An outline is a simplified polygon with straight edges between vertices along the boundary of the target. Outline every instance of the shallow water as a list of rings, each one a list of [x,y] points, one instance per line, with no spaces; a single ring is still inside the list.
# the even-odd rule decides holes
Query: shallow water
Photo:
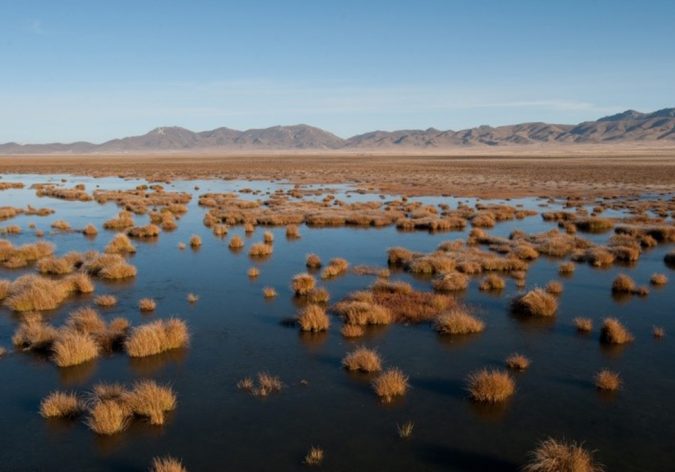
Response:
[[[247,187],[267,192],[292,186],[278,182],[176,181],[165,189],[191,191],[194,197],[177,230],[163,233],[154,242],[135,242],[139,252],[129,260],[139,269],[134,281],[110,283],[96,280],[96,294],[113,293],[120,301],[114,308],[101,310],[105,317],[125,316],[134,324],[175,314],[188,322],[192,336],[190,348],[140,360],[117,353],[74,368],[60,369],[36,354],[12,352],[0,359],[2,376],[0,430],[4,432],[0,470],[86,470],[145,471],[153,456],[170,454],[181,458],[189,470],[305,470],[302,459],[312,444],[327,451],[322,470],[518,470],[538,441],[550,436],[583,442],[609,470],[664,471],[673,469],[675,379],[672,374],[675,348],[669,333],[675,333],[673,281],[662,288],[652,288],[648,297],[617,300],[610,293],[611,282],[618,272],[628,273],[642,286],[655,271],[675,277],[662,261],[672,244],[646,250],[636,265],[599,270],[580,263],[572,277],[558,276],[559,259],[541,258],[531,264],[527,279],[528,289],[558,278],[565,285],[556,319],[543,322],[525,322],[508,314],[508,302],[518,291],[510,278],[500,295],[478,292],[476,280],[460,297],[477,311],[488,326],[484,333],[459,339],[439,337],[428,325],[390,327],[369,330],[358,342],[342,339],[337,318],[327,335],[302,335],[280,322],[298,311],[289,287],[292,275],[304,271],[305,254],[315,252],[323,259],[342,256],[352,263],[386,267],[386,249],[394,245],[429,253],[442,241],[465,238],[470,229],[453,233],[400,232],[395,229],[301,228],[301,240],[286,240],[283,226],[275,229],[274,255],[263,261],[249,259],[246,250],[235,254],[226,247],[233,234],[242,235],[248,244],[262,240],[262,227],[246,238],[241,227],[233,227],[225,239],[216,238],[201,222],[206,210],[196,205],[199,193],[231,191]],[[40,399],[55,389],[86,391],[99,381],[132,382],[143,377],[170,383],[178,394],[178,406],[162,428],[135,421],[126,432],[109,438],[96,437],[81,421],[46,421],[38,413]],[[0,205],[50,207],[57,211],[48,217],[22,216],[0,223],[21,225],[24,234],[4,236],[15,244],[36,240],[27,225],[31,222],[48,232],[51,221],[65,218],[75,229],[91,222],[98,227],[119,210],[113,203],[73,202],[37,197],[28,184],[68,178],[67,187],[84,182],[89,190],[131,188],[143,181],[61,176],[4,176],[2,180],[26,182],[27,189],[0,191]],[[515,351],[525,354],[534,362],[528,371],[516,374],[517,393],[501,407],[481,407],[468,400],[465,390],[466,374],[481,367],[502,367],[504,358]],[[371,376],[349,374],[340,367],[345,353],[360,344],[378,349],[386,367],[397,366],[410,376],[411,389],[405,397],[388,405],[380,403],[370,388]],[[260,400],[236,389],[237,380],[264,370],[281,377],[287,387],[280,393]],[[604,349],[596,337],[603,318],[610,314],[619,318],[635,335],[635,342],[621,349]],[[76,233],[53,233],[44,238],[56,243],[58,255],[72,250],[103,249],[115,232],[104,230],[93,240]],[[374,282],[373,277],[350,274],[322,283],[335,301]],[[605,366],[621,373],[625,387],[615,395],[599,395],[593,384],[593,374]],[[537,216],[497,224],[489,233],[505,237],[516,228],[535,233],[556,227]],[[48,317],[58,326],[75,307],[92,304],[93,295],[74,297]],[[18,319],[3,307],[0,316],[0,345],[8,347]],[[577,335],[571,321],[580,315],[594,320],[593,335]],[[395,271],[391,277],[408,281],[420,289],[430,290],[430,280]],[[187,241],[192,233],[201,235],[204,243],[200,250],[177,250],[178,241]],[[159,309],[152,315],[138,313],[138,298],[155,297]],[[371,201],[379,196],[347,193],[350,188],[331,186],[339,198]],[[395,426],[410,420],[415,423],[412,439],[400,440]],[[540,210],[544,199],[513,199],[507,203]],[[263,286],[275,287],[280,295],[270,302],[261,297]],[[433,204],[475,200],[437,197],[420,199]],[[664,326],[667,334],[661,341],[652,338],[652,325]],[[0,278],[15,278],[29,270],[0,270]],[[245,273],[254,264],[262,274],[252,282]],[[199,294],[199,302],[191,306],[185,299],[188,292]],[[581,236],[604,242],[612,233]],[[147,217],[135,217],[137,224],[145,224]]]

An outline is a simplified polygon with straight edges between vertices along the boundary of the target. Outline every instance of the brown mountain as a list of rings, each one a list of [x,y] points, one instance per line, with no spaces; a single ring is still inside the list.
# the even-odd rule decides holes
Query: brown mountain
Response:
[[[552,124],[537,122],[495,127],[483,126],[458,131],[448,130],[444,131],[432,128],[421,130],[374,131],[343,139],[327,131],[306,125],[282,126],[241,131],[223,127],[208,131],[196,132],[180,127],[159,127],[143,135],[111,140],[100,144],[86,142],[39,144],[28,144],[8,143],[0,145],[0,154],[81,153],[114,153],[195,150],[292,150],[307,149],[312,150],[363,149],[383,150],[392,149],[441,149],[462,146],[485,145],[489,146],[520,145],[539,143],[604,143],[670,141],[675,142],[675,108],[669,108],[650,113],[642,113],[632,110],[576,125]]]

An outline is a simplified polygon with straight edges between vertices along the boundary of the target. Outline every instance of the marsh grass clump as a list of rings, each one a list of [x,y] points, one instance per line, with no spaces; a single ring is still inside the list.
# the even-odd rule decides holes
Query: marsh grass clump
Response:
[[[328,265],[325,267],[321,273],[321,278],[326,279],[333,278],[342,275],[348,271],[349,263],[345,259],[341,258],[335,258],[330,260]]]
[[[347,370],[368,373],[377,372],[381,370],[381,360],[379,354],[374,350],[369,349],[365,347],[360,347],[355,350],[347,354],[342,360],[342,364]]]
[[[131,412],[127,406],[121,402],[112,400],[99,401],[94,403],[90,410],[87,424],[91,430],[100,435],[112,435],[121,432],[128,426]]]
[[[385,307],[370,301],[350,300],[346,300],[336,304],[333,308],[334,312],[343,318],[348,325],[362,326],[369,325],[385,325],[390,324],[393,320],[393,316],[391,311]]]
[[[623,274],[619,274],[614,280],[612,284],[612,292],[617,294],[634,293],[637,287],[633,279],[627,275]]]
[[[292,288],[296,296],[301,296],[306,295],[316,286],[316,281],[313,276],[307,273],[301,273],[293,277],[292,282]]]
[[[122,260],[111,263],[103,267],[96,275],[102,279],[109,280],[117,280],[135,277],[137,273],[136,267]]]
[[[252,279],[253,279],[257,278],[260,274],[260,270],[256,267],[250,267],[247,271],[247,276]]]
[[[469,277],[462,273],[458,272],[451,272],[442,276],[441,278],[434,280],[433,285],[434,290],[441,292],[451,292],[465,290],[469,284]]]
[[[266,287],[264,288],[263,289],[263,294],[264,298],[269,299],[274,298],[278,295],[276,290],[272,287]]]
[[[113,295],[107,294],[103,294],[105,295],[100,295],[95,298],[94,301],[95,304],[100,307],[105,308],[111,307],[117,304],[117,298]]]
[[[562,275],[569,275],[575,272],[576,267],[575,263],[570,261],[571,262],[565,262],[560,264],[559,267],[559,273]]]
[[[306,267],[310,269],[316,269],[320,268],[322,264],[321,261],[320,257],[318,255],[311,253],[313,254],[308,254],[306,258]]]
[[[270,374],[266,372],[261,372],[257,374],[257,382],[254,381],[249,377],[244,378],[237,383],[237,388],[244,390],[256,396],[264,397],[282,390],[283,384],[279,377]]]
[[[269,245],[273,243],[274,239],[274,234],[270,231],[265,231],[263,234],[263,241],[264,243]]]
[[[310,332],[319,332],[328,330],[330,323],[330,319],[326,313],[325,309],[320,306],[312,303],[303,309],[297,318],[297,322],[300,327],[301,331]]]
[[[263,242],[261,243],[256,243],[252,245],[249,249],[249,257],[257,257],[261,258],[263,257],[267,257],[271,255],[273,251],[273,245],[269,244]]]
[[[437,332],[441,334],[452,335],[470,334],[482,332],[485,328],[485,323],[479,319],[471,315],[466,308],[460,307],[455,307],[447,313],[441,315],[437,318],[434,326]]]
[[[342,326],[340,331],[342,336],[346,338],[356,338],[360,337],[364,335],[365,331],[363,327],[359,325],[350,324],[346,324]]]
[[[379,375],[373,382],[373,387],[378,397],[385,403],[391,402],[396,397],[404,396],[409,386],[408,382],[408,378],[399,368],[392,368]]]
[[[155,311],[157,305],[155,300],[151,298],[143,298],[138,301],[138,306],[140,311],[143,312],[150,312]]]
[[[99,346],[95,339],[91,334],[71,329],[61,329],[51,347],[53,360],[56,365],[60,367],[67,367],[77,365],[95,359],[99,354]]]
[[[388,249],[388,262],[390,265],[401,266],[405,266],[413,260],[414,256],[413,252],[401,247],[395,247]]]
[[[128,396],[128,403],[132,410],[136,415],[148,418],[151,424],[156,425],[160,425],[164,424],[165,418],[165,412],[176,409],[176,395],[170,387],[166,386],[162,386],[151,380],[145,380],[136,383]]]
[[[607,369],[603,369],[596,374],[594,378],[595,384],[598,389],[604,391],[617,391],[621,386],[621,380],[619,374],[611,371]]]
[[[556,296],[560,295],[563,291],[563,285],[561,282],[557,281],[550,281],[545,287],[545,291],[550,294]]]
[[[67,327],[79,332],[95,335],[102,333],[106,330],[106,323],[100,315],[92,308],[88,307],[84,307],[71,312],[66,322]]]
[[[187,469],[183,465],[181,461],[171,456],[167,456],[163,457],[154,457],[149,472],[187,472]]]
[[[313,445],[307,453],[304,459],[304,463],[310,466],[318,466],[323,462],[324,458],[324,449],[314,446]]]
[[[75,264],[68,258],[64,257],[60,258],[51,256],[40,259],[37,263],[37,269],[39,273],[51,275],[63,275],[71,273],[75,270]]]
[[[578,317],[574,318],[573,322],[576,328],[579,333],[588,333],[592,331],[593,325],[592,319],[588,318]]]
[[[243,248],[245,243],[243,239],[236,235],[231,238],[229,243],[228,245],[229,249],[234,250],[239,250]]]
[[[83,228],[82,233],[86,236],[93,237],[97,235],[98,231],[96,227],[92,224],[88,224]]]
[[[202,245],[202,240],[200,236],[195,234],[194,234],[190,237],[189,242],[190,246],[194,249],[199,249]]]
[[[67,417],[70,418],[76,417],[86,410],[85,402],[74,393],[56,391],[51,393],[42,400],[40,406],[40,414],[45,418]]]
[[[530,291],[523,295],[514,298],[511,303],[511,311],[516,314],[539,317],[550,317],[555,315],[557,310],[558,304],[556,298],[542,289],[537,288]]]
[[[55,220],[51,225],[52,228],[59,231],[69,231],[71,228],[70,224],[67,221],[63,220]]]
[[[515,353],[506,358],[505,362],[508,368],[515,370],[521,371],[526,370],[529,366],[531,362],[527,357],[521,354]]]
[[[112,254],[131,254],[136,252],[136,248],[127,235],[123,233],[118,233],[110,242],[105,249],[105,253]]]
[[[186,299],[188,302],[188,303],[192,304],[196,303],[199,299],[199,296],[193,293],[188,293],[186,297]]]
[[[668,278],[665,274],[659,273],[654,273],[650,278],[650,283],[655,286],[662,286],[668,283]]]
[[[600,338],[600,342],[608,344],[623,344],[632,342],[634,339],[633,335],[621,323],[617,318],[606,318],[601,329]]]
[[[125,348],[130,357],[143,357],[158,354],[162,352],[174,349],[186,347],[189,342],[189,334],[185,322],[178,319],[173,318],[166,320],[157,320],[137,327],[132,330],[125,342]]]
[[[160,227],[155,224],[150,224],[145,226],[140,227],[136,226],[128,229],[126,234],[130,237],[134,238],[143,239],[148,239],[158,237],[161,231]]]
[[[490,403],[496,403],[504,401],[515,393],[515,383],[508,373],[497,370],[483,369],[470,374],[467,380],[468,386],[467,388],[472,399],[479,402]]]
[[[46,323],[39,317],[28,317],[19,325],[12,338],[12,343],[18,348],[37,351],[49,349],[58,335],[58,330],[52,326]]]
[[[286,230],[285,234],[287,239],[297,239],[301,237],[300,232],[298,225],[292,224],[286,226]]]
[[[591,453],[575,442],[569,442],[559,441],[549,438],[539,444],[537,448],[530,453],[531,459],[529,463],[523,468],[523,472],[603,472],[604,468],[595,462]]]
[[[479,286],[480,291],[498,291],[504,289],[506,284],[504,278],[496,274],[489,274],[485,277],[484,277]]]
[[[5,286],[5,292],[4,305],[13,311],[20,312],[52,310],[58,307],[71,293],[88,292],[93,288],[89,279],[89,285],[80,277],[69,276],[60,280],[29,274],[20,277]]]
[[[665,329],[662,327],[656,326],[652,326],[652,331],[654,338],[660,339],[664,337],[665,335]]]

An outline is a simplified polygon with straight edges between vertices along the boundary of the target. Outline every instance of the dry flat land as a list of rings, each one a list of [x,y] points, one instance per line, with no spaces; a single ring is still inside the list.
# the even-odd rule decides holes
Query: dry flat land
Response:
[[[181,178],[282,179],[297,183],[356,183],[360,188],[389,193],[494,197],[511,197],[531,195],[562,196],[580,194],[590,195],[643,193],[647,191],[671,191],[675,186],[675,148],[651,145],[618,146],[569,145],[544,147],[534,146],[493,148],[483,147],[454,149],[441,153],[423,152],[391,154],[380,152],[343,153],[326,151],[271,152],[228,154],[203,152],[199,153],[161,153],[102,155],[24,155],[0,156],[0,173],[64,173],[102,176],[111,175],[167,180]]]

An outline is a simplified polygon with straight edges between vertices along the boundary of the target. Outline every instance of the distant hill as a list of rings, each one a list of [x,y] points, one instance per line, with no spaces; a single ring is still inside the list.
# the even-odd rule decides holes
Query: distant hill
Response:
[[[241,131],[223,127],[208,131],[196,132],[180,127],[159,127],[143,135],[111,140],[100,144],[81,142],[70,143],[28,144],[8,143],[0,144],[0,154],[89,153],[113,153],[198,150],[352,150],[441,149],[462,146],[488,146],[523,145],[539,143],[610,143],[663,141],[675,143],[675,108],[669,108],[650,113],[643,113],[632,110],[575,125],[551,124],[540,122],[493,127],[483,126],[458,131],[429,128],[424,130],[375,131],[343,139],[327,131],[307,125],[279,126]]]

